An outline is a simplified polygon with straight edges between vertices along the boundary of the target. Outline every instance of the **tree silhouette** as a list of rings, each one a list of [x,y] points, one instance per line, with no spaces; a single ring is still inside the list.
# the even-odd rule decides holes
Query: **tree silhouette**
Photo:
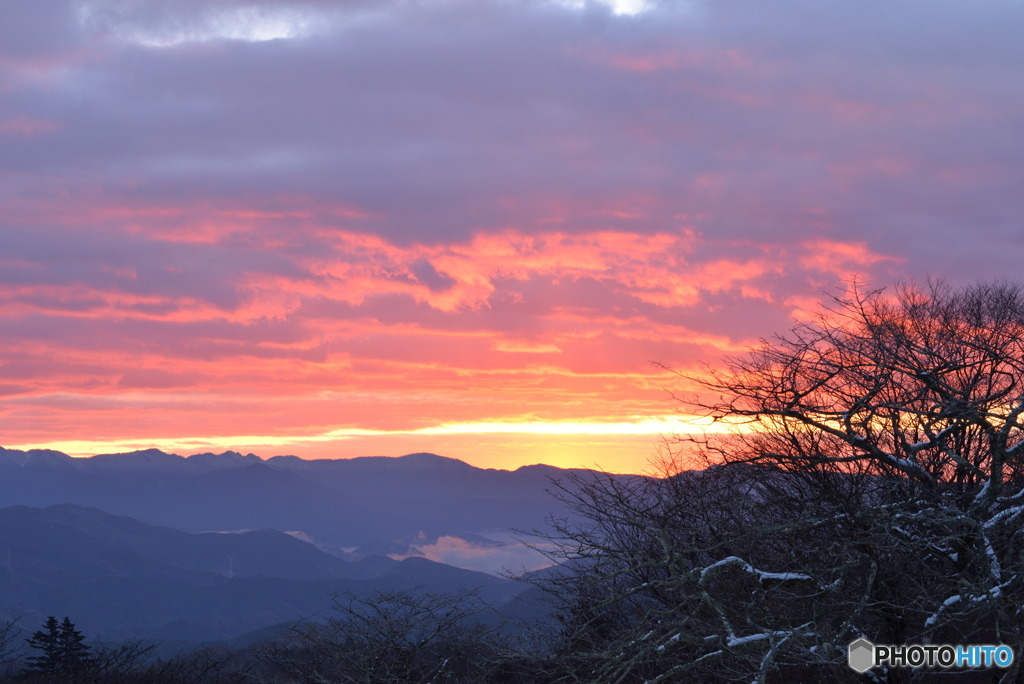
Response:
[[[556,521],[555,538],[571,571],[548,583],[563,600],[563,652],[591,682],[840,680],[854,676],[846,665],[846,645],[862,635],[875,643],[1005,643],[1024,653],[1024,445],[1024,292],[1018,285],[984,283],[958,290],[934,282],[925,287],[901,286],[890,292],[852,289],[813,320],[802,323],[706,375],[682,375],[694,391],[685,408],[736,430],[685,439],[688,459],[669,478],[578,478],[563,485],[562,493],[583,521]],[[933,675],[926,670],[874,672],[874,681],[919,681]],[[1020,663],[992,674],[1006,682],[1019,681]],[[704,463],[704,471],[680,472],[684,466]]]
[[[56,617],[50,615],[43,624],[42,630],[35,632],[27,641],[31,648],[41,651],[40,655],[28,657],[28,661],[30,670],[47,673],[55,672],[58,668],[60,663],[59,650],[59,640],[60,626]]]
[[[50,615],[44,623],[41,630],[35,632],[27,641],[29,646],[41,652],[39,655],[28,658],[29,671],[46,675],[50,680],[63,683],[83,681],[92,663],[91,649],[85,642],[84,637],[67,615],[59,623],[56,617]]]
[[[489,608],[474,591],[468,590],[453,594],[433,594],[415,591],[381,591],[361,595],[342,593],[334,596],[334,605],[338,614],[323,624],[298,625],[289,638],[264,649],[260,658],[280,677],[270,681],[357,682],[377,684],[491,682],[499,668],[511,659],[505,649],[498,627],[478,620]],[[514,681],[506,677],[496,681]]]

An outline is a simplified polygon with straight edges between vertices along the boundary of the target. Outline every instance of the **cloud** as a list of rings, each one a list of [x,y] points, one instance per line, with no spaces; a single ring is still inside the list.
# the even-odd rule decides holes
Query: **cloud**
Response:
[[[72,0],[43,3],[11,0],[0,5],[0,394],[2,438],[23,443],[86,438],[91,430],[111,439],[142,439],[186,432],[202,436],[267,434],[270,441],[346,428],[409,430],[456,422],[526,419],[614,422],[665,415],[667,378],[648,361],[695,369],[810,314],[824,290],[856,275],[876,286],[907,276],[1016,277],[1024,248],[1020,240],[1023,96],[1013,84],[1020,63],[1019,6],[940,2],[890,6],[868,13],[842,3],[578,2],[300,0]]]
[[[541,543],[536,547],[527,545],[520,541],[507,539],[505,534],[499,536],[505,541],[498,541],[487,538],[480,538],[470,541],[457,536],[445,535],[431,541],[422,537],[411,545],[408,554],[390,554],[391,558],[399,560],[413,556],[424,557],[433,561],[471,570],[499,575],[514,574],[537,570],[552,565],[552,561],[540,549],[547,547],[547,551],[555,551],[553,547]]]

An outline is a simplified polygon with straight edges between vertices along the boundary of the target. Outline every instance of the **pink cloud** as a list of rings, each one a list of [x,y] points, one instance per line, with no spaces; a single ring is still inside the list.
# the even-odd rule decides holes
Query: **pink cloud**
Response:
[[[393,554],[389,557],[399,560],[413,556],[424,557],[433,561],[467,569],[501,575],[539,570],[551,565],[552,561],[538,549],[517,541],[496,542],[470,541],[455,536],[443,535],[430,543],[421,535],[419,542],[413,542],[408,554]]]
[[[821,239],[805,242],[802,246],[808,253],[800,258],[800,264],[806,268],[843,275],[847,281],[858,269],[862,272],[881,263],[899,263],[902,259],[884,254],[874,253],[864,242],[839,242]]]
[[[13,117],[15,118],[0,119],[0,135],[29,137],[53,132],[60,129],[62,126],[56,122],[42,119],[35,119],[24,116]]]

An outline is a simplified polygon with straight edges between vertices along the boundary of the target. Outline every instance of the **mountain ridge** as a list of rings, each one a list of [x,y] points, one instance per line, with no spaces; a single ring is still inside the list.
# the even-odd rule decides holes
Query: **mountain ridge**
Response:
[[[72,615],[80,626],[103,638],[146,638],[190,640],[228,639],[261,627],[331,612],[331,596],[340,592],[360,593],[395,590],[447,593],[478,588],[486,598],[499,604],[509,601],[525,588],[509,580],[440,564],[421,558],[398,561],[378,557],[352,563],[336,558],[286,534],[269,530],[232,534],[206,533],[191,534],[154,526],[93,508],[64,504],[43,508],[20,506],[0,508],[0,618],[22,617],[27,624],[39,623],[46,615]]]
[[[187,457],[152,449],[79,458],[51,450],[19,450],[0,448],[0,503],[41,507],[66,503],[89,506],[151,524],[189,532],[268,529],[298,533],[340,557],[352,559],[385,549],[394,556],[420,555],[462,567],[498,572],[497,558],[515,568],[539,564],[541,555],[512,540],[511,530],[544,529],[550,516],[571,517],[571,508],[549,493],[554,478],[591,477],[594,471],[561,469],[541,464],[510,470],[478,468],[455,459],[424,452],[397,457],[305,460],[285,455],[266,459],[234,451],[197,453]]]

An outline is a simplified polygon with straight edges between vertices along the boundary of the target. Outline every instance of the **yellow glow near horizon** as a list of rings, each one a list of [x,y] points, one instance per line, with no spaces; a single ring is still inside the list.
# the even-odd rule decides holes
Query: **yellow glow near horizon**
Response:
[[[552,422],[477,422],[448,424],[414,431],[415,434],[437,435],[442,434],[538,434],[561,435],[657,435],[684,432],[690,432],[694,430],[720,432],[725,431],[723,425],[713,424],[710,420],[692,415],[688,420],[681,417],[644,419],[632,422],[619,422],[601,423],[564,421]],[[681,430],[682,426],[690,429]]]
[[[704,417],[680,415],[638,419],[630,422],[572,422],[568,421],[478,422],[455,423],[410,430],[375,430],[356,428],[343,428],[312,435],[241,435],[175,438],[103,440],[76,440],[54,441],[43,444],[8,445],[8,448],[24,449],[44,448],[57,450],[78,458],[103,453],[118,453],[157,447],[164,451],[194,453],[198,451],[280,448],[294,449],[301,452],[303,446],[372,438],[403,438],[403,443],[420,436],[431,436],[437,438],[478,436],[483,444],[504,435],[542,438],[575,437],[585,441],[589,438],[639,438],[649,436],[653,444],[659,437],[682,434],[703,433],[723,433],[736,430],[738,425],[720,422],[715,423]],[[417,449],[426,451],[434,450],[430,443],[424,442]],[[523,463],[535,462],[524,452]],[[265,458],[275,454],[261,454]]]

